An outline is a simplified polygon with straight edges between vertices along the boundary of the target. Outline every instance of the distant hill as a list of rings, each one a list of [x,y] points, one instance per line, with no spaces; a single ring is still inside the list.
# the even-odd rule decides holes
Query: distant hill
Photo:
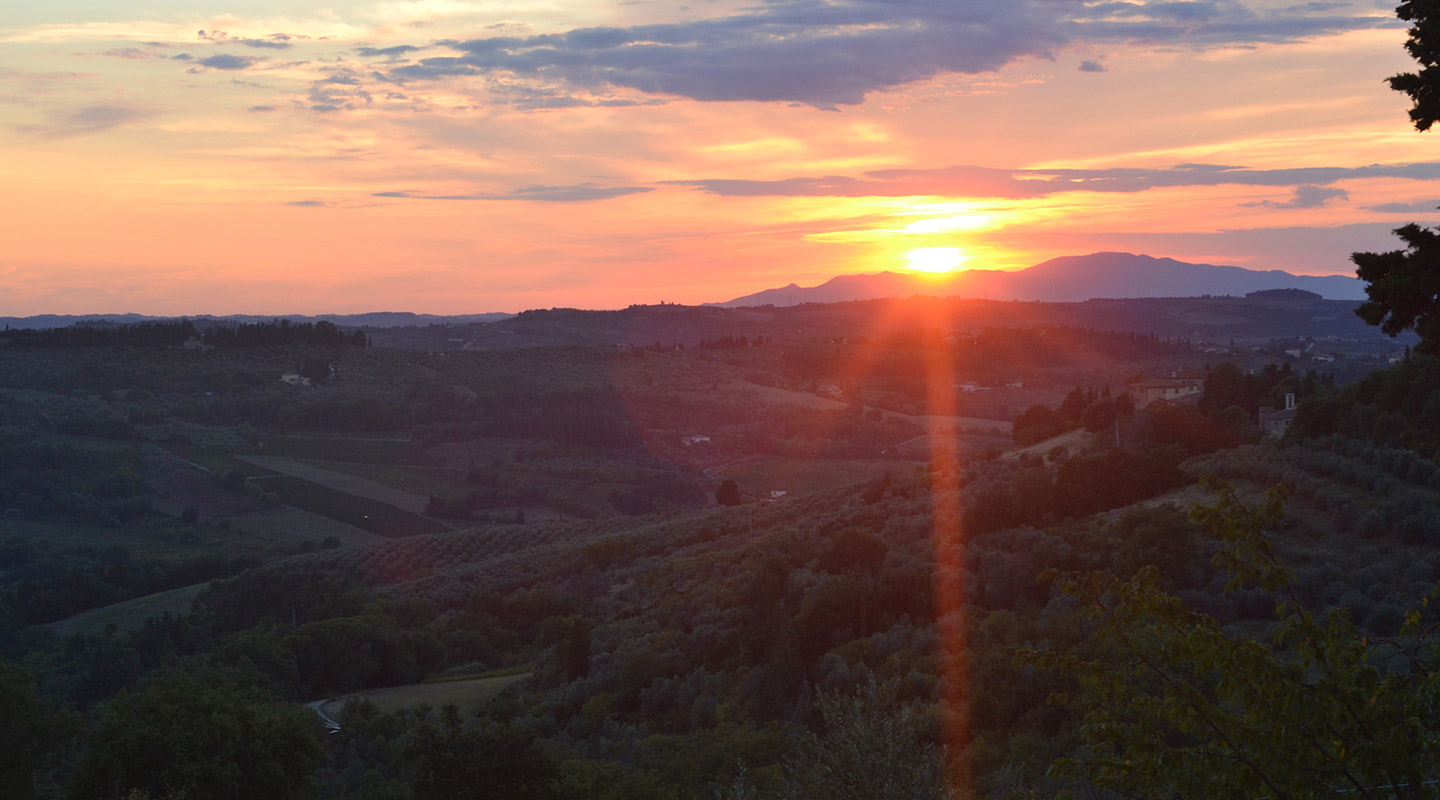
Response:
[[[838,276],[817,286],[803,288],[793,283],[713,305],[728,307],[822,303],[920,295],[1053,302],[1078,302],[1099,298],[1242,296],[1259,291],[1296,288],[1332,300],[1365,300],[1364,283],[1356,278],[1341,276],[1300,276],[1277,270],[1257,271],[1238,267],[1188,263],[1170,259],[1124,253],[1096,253],[1092,255],[1059,257],[1019,271],[969,270],[946,276],[886,273]]]
[[[374,334],[376,345],[429,349],[502,349],[579,345],[694,346],[728,337],[762,338],[767,341],[839,339],[882,329],[928,329],[973,333],[989,328],[1023,328],[1044,325],[1129,332],[1195,341],[1253,346],[1280,340],[1324,340],[1324,349],[1371,355],[1387,354],[1417,340],[1410,332],[1395,340],[1362,321],[1354,312],[1360,302],[1261,292],[1252,297],[1236,296],[1095,299],[1069,303],[921,297],[755,307],[634,306],[615,311],[586,311],[574,309],[531,310],[499,323],[435,330],[435,337],[423,344],[386,342],[394,333]]]
[[[1303,301],[1322,300],[1322,296],[1314,292],[1294,288],[1289,289],[1271,289],[1248,292],[1245,297],[1253,299],[1288,300]]]
[[[283,319],[299,322],[328,321],[340,326],[350,327],[390,328],[441,324],[445,325],[495,322],[510,318],[512,313],[490,313],[455,315],[418,314],[409,312],[370,312],[357,314],[332,314],[310,315],[293,314],[249,315],[243,314],[216,316],[212,315],[191,315],[183,317],[196,322],[229,323],[252,323]],[[39,315],[24,317],[0,317],[0,324],[7,328],[30,329],[44,329],[65,327],[79,323],[88,324],[108,323],[123,324],[182,318],[125,313],[121,314]]]

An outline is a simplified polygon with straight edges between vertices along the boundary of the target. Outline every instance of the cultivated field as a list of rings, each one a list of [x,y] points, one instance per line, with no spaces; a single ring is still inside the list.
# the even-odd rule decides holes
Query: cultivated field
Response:
[[[485,703],[506,689],[528,677],[528,671],[517,674],[503,675],[462,680],[418,684],[365,691],[326,701],[319,708],[330,718],[338,720],[346,702],[351,699],[363,699],[372,702],[381,712],[390,713],[404,709],[414,708],[423,704],[438,708],[448,704],[455,704],[464,717],[473,714]]]

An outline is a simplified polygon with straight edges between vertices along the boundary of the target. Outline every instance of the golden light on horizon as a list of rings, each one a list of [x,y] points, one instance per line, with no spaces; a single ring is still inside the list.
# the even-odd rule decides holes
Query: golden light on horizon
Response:
[[[906,256],[910,271],[933,274],[944,274],[954,272],[962,268],[965,258],[961,249],[957,247],[926,247],[909,250]]]

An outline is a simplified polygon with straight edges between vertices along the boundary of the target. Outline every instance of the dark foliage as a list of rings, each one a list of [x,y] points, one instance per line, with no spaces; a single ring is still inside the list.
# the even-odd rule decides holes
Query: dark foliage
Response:
[[[136,347],[179,346],[192,337],[198,336],[198,331],[189,319],[170,322],[150,322],[123,324],[99,322],[82,322],[68,327],[47,329],[8,329],[0,333],[0,340],[22,346],[43,347],[132,346]]]
[[[1377,371],[1342,389],[1335,396],[1301,404],[1285,439],[1292,442],[1336,434],[1386,447],[1396,447],[1412,450],[1430,459],[1440,459],[1440,356],[1415,356],[1389,369]]]
[[[310,711],[294,705],[257,703],[233,688],[211,685],[186,674],[176,674],[157,680],[136,694],[123,694],[102,708],[87,750],[72,776],[70,796],[79,799],[118,798],[137,788],[159,798],[177,794],[187,800],[265,797],[279,799],[307,797],[314,770],[324,763],[318,720]]]
[[[1408,114],[1417,131],[1427,131],[1440,117],[1440,10],[1432,0],[1402,0],[1396,9],[1397,17],[1411,25],[1405,48],[1420,67],[1419,73],[1402,73],[1388,79],[1390,87],[1409,96],[1413,104]]]
[[[1366,289],[1368,300],[1355,310],[1358,316],[1393,337],[1411,329],[1421,338],[1416,351],[1440,356],[1440,230],[1428,229],[1412,223],[1393,231],[1406,243],[1406,249],[1379,253],[1353,253],[1351,257],[1357,268],[1357,276],[1368,283]]]

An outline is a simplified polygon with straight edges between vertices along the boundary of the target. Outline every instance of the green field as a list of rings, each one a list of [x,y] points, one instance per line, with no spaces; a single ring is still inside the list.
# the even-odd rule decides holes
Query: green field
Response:
[[[408,439],[379,439],[330,437],[266,436],[256,445],[246,445],[230,448],[231,452],[242,455],[260,455],[289,457],[301,460],[411,466],[432,466],[436,461]]]
[[[355,463],[351,462],[318,462],[315,466],[367,479],[398,490],[422,496],[433,494],[451,496],[468,491],[470,487],[464,481],[464,473],[460,470],[447,467],[429,467]]]
[[[321,708],[330,718],[338,719],[348,698],[369,700],[382,712],[389,713],[426,704],[438,708],[448,704],[455,704],[463,716],[474,714],[488,701],[509,687],[527,678],[529,672],[515,674],[394,687],[363,692],[326,702]]]
[[[386,537],[398,537],[447,531],[452,529],[438,521],[371,499],[359,497],[292,476],[275,475],[254,479],[264,490],[277,493],[282,503],[330,518]]]
[[[0,541],[21,537],[37,542],[49,542],[58,547],[99,548],[121,545],[137,557],[171,557],[214,552],[214,543],[200,541],[187,543],[179,540],[173,527],[151,527],[142,521],[112,527],[104,524],[64,520],[23,519],[8,515],[0,519]]]
[[[146,620],[168,613],[178,616],[188,613],[195,597],[208,587],[209,583],[201,583],[133,599],[82,613],[75,616],[49,624],[45,626],[61,637],[79,634],[93,635],[103,632],[108,625],[113,624],[121,631],[135,630],[143,626]]]
[[[33,437],[36,444],[51,446],[67,446],[102,454],[133,454],[136,449],[136,442],[51,432],[40,432]]]
[[[168,441],[155,443],[165,450],[187,461],[204,468],[218,475],[230,470],[238,470],[247,477],[274,476],[276,473],[253,464],[242,461],[233,457],[230,452],[238,448],[222,448],[183,442]]]

